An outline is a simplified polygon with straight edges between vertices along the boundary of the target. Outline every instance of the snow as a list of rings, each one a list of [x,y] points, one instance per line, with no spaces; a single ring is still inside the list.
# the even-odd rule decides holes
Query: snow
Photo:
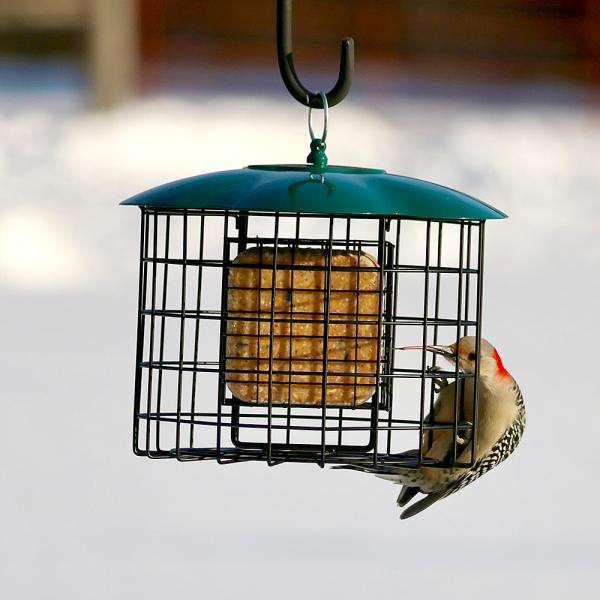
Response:
[[[596,585],[600,531],[595,498],[599,468],[596,424],[600,418],[595,368],[598,327],[600,188],[600,109],[580,100],[505,99],[501,93],[482,98],[409,93],[356,95],[331,112],[328,154],[332,163],[377,167],[454,187],[482,199],[509,214],[509,220],[488,225],[484,330],[523,389],[530,418],[524,440],[515,455],[491,474],[416,518],[400,523],[394,501],[397,490],[388,483],[354,473],[325,471],[309,466],[287,466],[190,464],[134,458],[129,448],[137,283],[138,210],[116,206],[121,199],[163,182],[203,172],[271,162],[302,162],[308,151],[306,112],[282,92],[244,96],[239,93],[167,95],[137,101],[109,113],[88,112],[80,93],[67,87],[66,91],[4,90],[0,94],[0,271],[2,421],[0,583],[9,598],[158,598],[204,594],[213,598],[380,598],[408,596],[491,599],[542,593],[546,599],[588,595]]]

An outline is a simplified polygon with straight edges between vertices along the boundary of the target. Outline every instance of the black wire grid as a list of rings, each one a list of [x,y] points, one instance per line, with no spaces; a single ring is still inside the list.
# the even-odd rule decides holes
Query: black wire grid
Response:
[[[445,428],[470,440],[472,457],[477,433],[462,417],[462,386],[456,386],[454,420],[440,424],[427,419],[435,398],[434,379],[444,377],[456,380],[471,377],[448,363],[437,366],[435,354],[399,349],[406,345],[449,344],[468,334],[480,338],[484,234],[484,221],[413,220],[396,217],[292,214],[206,210],[142,208],[141,229],[139,302],[134,415],[134,453],[152,458],[176,458],[181,461],[214,459],[221,463],[257,460],[273,465],[285,462],[419,467],[472,466],[457,461],[457,442],[442,462],[427,457],[429,431]],[[294,329],[307,315],[278,309],[274,296],[284,292],[293,298],[295,272],[320,272],[321,309],[310,316],[310,323],[319,327],[311,336],[295,336]],[[376,274],[378,311],[361,313],[359,297],[347,315],[330,314],[331,282],[338,272],[345,272],[357,282],[368,274]],[[264,300],[245,314],[228,309],[232,269],[246,267],[260,273],[258,286],[270,283],[265,289],[247,291]],[[235,319],[245,322],[247,336],[256,336],[258,353],[266,340],[267,354],[249,359],[243,367],[227,353]],[[300,337],[312,337],[321,351],[311,359],[312,370],[299,372],[292,348]],[[291,392],[282,403],[281,389],[301,381],[303,386],[317,386],[317,405],[294,405]],[[299,252],[307,248],[320,250],[323,264],[310,266],[278,262],[277,254]],[[337,250],[370,255],[375,259],[371,265],[335,266],[331,258]],[[333,331],[356,349],[344,360],[329,358]],[[257,400],[234,398],[231,382],[242,380],[253,382]],[[342,406],[323,403],[334,380],[336,388],[348,387],[347,403]],[[357,349],[363,336],[376,345],[375,360],[361,362]],[[276,336],[289,337],[287,362],[271,355]],[[249,248],[258,248],[259,264],[240,266],[234,258]],[[356,402],[358,386],[367,386],[373,394],[366,402]],[[260,404],[257,390],[267,393]],[[475,415],[478,392],[475,378]]]

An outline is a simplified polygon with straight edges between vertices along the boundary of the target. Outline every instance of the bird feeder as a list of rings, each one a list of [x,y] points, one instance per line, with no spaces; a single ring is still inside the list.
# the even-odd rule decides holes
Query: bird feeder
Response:
[[[353,69],[353,41],[344,39],[339,81],[329,94],[310,92],[299,82],[291,60],[291,2],[278,2],[278,49],[282,78],[294,98],[310,109],[325,110],[325,129],[320,138],[312,135],[311,152],[305,165],[254,165],[242,169],[201,175],[160,186],[122,202],[140,208],[139,300],[134,402],[134,452],[139,455],[188,461],[214,459],[221,463],[263,461],[270,465],[291,462],[346,465],[370,465],[374,468],[472,466],[457,463],[457,449],[440,461],[427,458],[427,431],[446,428],[475,444],[474,426],[462,419],[462,398],[456,387],[454,419],[439,424],[425,418],[433,406],[435,382],[441,378],[479,378],[442,365],[429,365],[427,353],[402,353],[402,346],[457,342],[465,334],[481,337],[485,221],[506,215],[470,196],[429,182],[366,168],[329,166],[325,155],[328,108],[340,102],[349,90]]]

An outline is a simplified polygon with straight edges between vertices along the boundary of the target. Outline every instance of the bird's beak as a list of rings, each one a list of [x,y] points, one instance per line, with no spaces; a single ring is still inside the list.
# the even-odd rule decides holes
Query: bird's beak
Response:
[[[439,354],[449,360],[456,360],[456,356],[455,352],[451,346],[431,345],[427,346],[408,346],[400,348],[402,350],[424,350],[434,353]]]

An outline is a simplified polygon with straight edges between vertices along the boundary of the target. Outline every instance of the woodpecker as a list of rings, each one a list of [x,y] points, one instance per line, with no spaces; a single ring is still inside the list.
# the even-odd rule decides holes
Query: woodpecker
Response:
[[[442,468],[422,467],[415,469],[400,467],[366,467],[356,465],[340,467],[369,472],[403,486],[397,500],[399,506],[404,508],[419,492],[426,495],[401,512],[401,519],[406,519],[419,513],[438,501],[465,487],[486,473],[508,457],[520,442],[526,424],[526,415],[522,394],[515,380],[505,368],[497,351],[489,342],[481,338],[479,373],[479,391],[477,410],[475,461],[471,468]],[[454,440],[454,431],[450,429],[436,429],[425,431],[422,440],[422,457],[439,461],[452,460],[455,447],[457,463],[470,463],[473,443],[470,435],[461,438],[463,426]],[[467,374],[475,374],[476,362],[476,337],[466,336],[450,346],[413,346],[401,348],[405,350],[420,349],[440,355],[454,365],[458,362],[459,370]],[[456,382],[449,383],[444,379],[435,379],[435,385],[439,392],[431,415],[426,418],[426,422],[441,423],[453,423],[455,419],[455,396]],[[473,406],[475,377],[459,380],[460,387],[464,385],[464,412],[467,428],[473,421]],[[419,450],[411,450],[403,454],[407,456],[419,456]],[[459,387],[458,398],[463,393]]]

